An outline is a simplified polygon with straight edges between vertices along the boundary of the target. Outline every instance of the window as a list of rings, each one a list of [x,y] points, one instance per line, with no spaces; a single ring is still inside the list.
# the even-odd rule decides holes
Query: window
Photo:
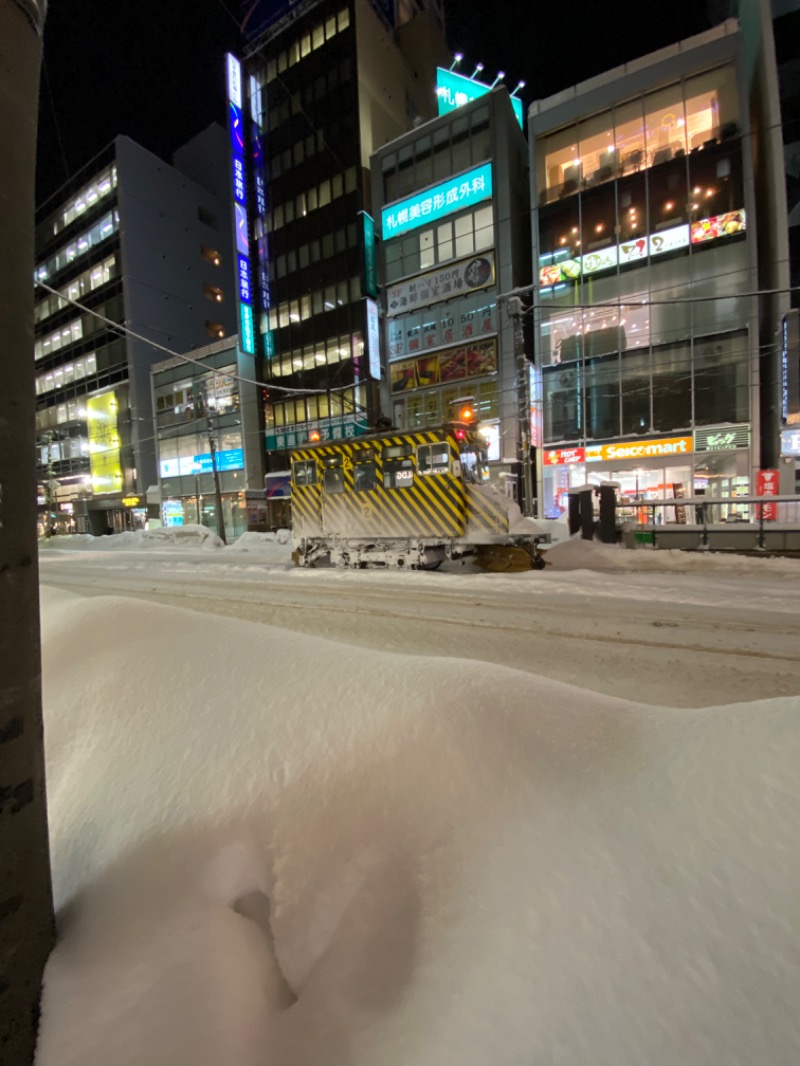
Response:
[[[370,451],[356,455],[354,463],[354,483],[356,492],[362,492],[374,490],[377,485],[377,470],[376,463]]]
[[[315,485],[317,482],[317,465],[314,459],[309,461],[295,461],[292,466],[293,483],[298,486],[304,486]]]
[[[489,474],[482,453],[473,445],[461,446],[460,452],[461,474],[463,481],[469,483],[477,483],[488,478]]]
[[[449,467],[449,448],[445,442],[437,442],[432,444],[417,446],[417,467],[420,475],[437,474],[447,474]]]
[[[326,494],[338,494],[345,491],[344,473],[341,455],[327,457],[322,460],[323,464],[323,489]]]
[[[408,488],[413,486],[414,476],[413,460],[410,458],[384,459],[383,474],[384,487],[389,489]]]
[[[384,488],[406,488],[412,486],[414,476],[412,454],[413,446],[409,444],[383,446],[383,474]]]

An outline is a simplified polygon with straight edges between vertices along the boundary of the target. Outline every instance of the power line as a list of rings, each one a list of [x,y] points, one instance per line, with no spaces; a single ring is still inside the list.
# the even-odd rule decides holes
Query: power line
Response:
[[[41,280],[35,278],[35,284],[84,312],[95,317],[122,335],[138,340],[157,350],[162,351],[171,357],[199,367],[207,374],[217,374],[221,372],[198,359],[175,351],[155,341],[140,334],[121,324],[110,319],[75,299],[64,295]],[[328,390],[312,389],[293,389],[245,377],[237,373],[224,375],[241,383],[253,385],[260,389],[273,389],[291,395],[327,395]]]
[[[540,303],[524,309],[522,313],[527,314],[551,309],[567,313],[572,310],[591,310],[604,307],[618,308],[625,307],[669,306],[673,305],[714,301],[715,300],[738,300],[788,294],[800,291],[800,286],[790,286],[785,288],[756,290],[707,296],[689,296],[664,299],[644,299],[640,301],[622,297],[612,301],[547,305]],[[539,289],[541,299],[541,291],[535,282],[497,295],[498,302],[531,293]],[[715,280],[718,276],[712,275],[708,278],[696,279],[700,281]]]

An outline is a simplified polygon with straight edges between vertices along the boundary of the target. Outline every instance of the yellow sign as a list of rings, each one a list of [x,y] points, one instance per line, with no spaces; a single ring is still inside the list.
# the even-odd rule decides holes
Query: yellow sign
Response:
[[[691,436],[650,440],[628,441],[602,445],[586,446],[585,462],[604,461],[612,461],[685,455],[693,452],[693,440]]]
[[[87,418],[92,488],[94,494],[110,493],[122,489],[122,477],[119,434],[117,418],[118,403],[115,391],[110,391],[97,396],[89,397],[87,401]]]
[[[123,505],[129,507],[134,507],[140,503],[140,498],[137,496],[131,496],[129,497],[125,497],[121,500]]]

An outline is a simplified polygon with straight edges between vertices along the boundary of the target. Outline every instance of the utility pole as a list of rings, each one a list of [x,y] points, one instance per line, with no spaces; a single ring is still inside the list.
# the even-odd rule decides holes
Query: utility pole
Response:
[[[38,96],[45,0],[0,0],[0,143],[3,147],[3,180],[0,184],[0,228],[4,242],[0,296],[0,334],[3,338],[4,373],[0,399],[0,1061],[17,1066],[32,1064],[37,1034],[42,973],[54,940],[54,928],[44,772],[38,580],[34,365],[33,348],[34,184]]]
[[[517,377],[516,382],[520,439],[520,455],[522,474],[522,496],[521,507],[523,515],[530,517],[533,513],[533,483],[531,457],[531,432],[529,363],[526,357],[523,326],[523,307],[521,297],[512,294],[508,299],[508,316],[512,319],[514,331],[514,347]]]
[[[215,493],[217,528],[218,534],[223,543],[227,545],[222,507],[222,500],[219,476],[216,460],[216,441],[215,436],[217,431],[216,418],[216,406],[214,415],[212,416],[205,387],[203,389],[203,397],[208,427],[207,434],[210,452]]]
[[[45,517],[45,538],[49,540],[55,527],[57,497],[56,492],[58,485],[54,475],[54,468],[52,448],[54,436],[53,431],[49,431],[41,438],[47,446],[47,460],[46,479],[44,483],[46,516]]]

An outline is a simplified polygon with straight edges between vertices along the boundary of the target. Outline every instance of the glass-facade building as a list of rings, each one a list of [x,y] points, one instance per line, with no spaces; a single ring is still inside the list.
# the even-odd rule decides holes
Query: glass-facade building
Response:
[[[759,395],[763,366],[758,301],[751,295],[759,288],[752,142],[740,64],[738,24],[731,21],[708,33],[534,105],[530,108],[537,369],[535,400],[542,513],[550,518],[564,514],[569,487],[615,481],[627,499],[665,499],[699,495],[748,495],[759,460]]]
[[[435,108],[433,71],[446,54],[442,14],[437,0],[389,2],[362,0],[308,0],[287,10],[287,5],[246,5],[250,15],[244,29],[249,38],[242,61],[242,109],[245,125],[250,260],[252,268],[255,345],[266,389],[263,416],[268,469],[277,469],[286,464],[286,452],[317,430],[324,437],[350,436],[367,431],[376,416],[378,381],[370,372],[365,350],[369,292],[364,283],[365,217],[371,213],[368,162],[373,149],[411,126],[415,118],[430,116]]]
[[[168,351],[189,348],[233,332],[230,290],[221,280],[231,267],[230,234],[219,185],[215,186],[208,162],[224,151],[224,132],[213,126],[177,151],[172,167],[125,137],[118,137],[39,210],[36,232],[34,346],[40,531],[102,533],[142,527],[148,519],[147,491],[157,480],[148,368]]]
[[[241,379],[251,372],[251,362],[243,358],[235,336],[191,353],[191,360],[178,357],[155,365],[151,371],[154,415],[158,444],[158,474],[161,521],[167,527],[202,525],[218,531],[220,522],[216,491],[219,484],[223,528],[228,539],[233,539],[254,525],[248,513],[246,456],[246,414]]]
[[[469,400],[487,442],[491,473],[496,479],[507,474],[509,491],[519,496],[520,454],[520,365],[524,362],[526,386],[528,362],[517,348],[514,327],[498,295],[530,282],[530,247],[527,229],[518,222],[528,217],[527,146],[504,86],[448,112],[383,147],[373,157],[373,200],[381,235],[379,262],[382,293],[382,346],[386,367],[382,391],[382,411],[399,429],[423,429],[456,417],[460,401]]]

